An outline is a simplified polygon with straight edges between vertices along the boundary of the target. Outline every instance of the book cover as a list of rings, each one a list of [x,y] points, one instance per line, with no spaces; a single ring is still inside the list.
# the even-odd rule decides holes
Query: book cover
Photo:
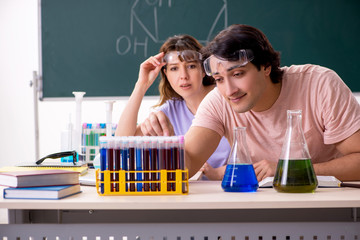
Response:
[[[0,168],[0,172],[19,171],[41,170],[48,169],[57,169],[70,171],[74,171],[78,172],[82,175],[88,172],[88,167],[86,166],[80,166],[68,165],[70,166],[65,165],[51,166],[38,165],[34,165],[32,166],[28,165],[26,166],[5,166]]]
[[[69,185],[79,184],[79,172],[69,171],[65,170],[49,169],[47,170],[40,170],[18,171],[0,172],[0,185],[11,187],[31,187],[46,186]]]
[[[80,189],[80,185],[65,185],[63,186],[57,186],[39,187],[17,188],[5,188],[4,191],[4,199],[61,199],[81,192]]]
[[[95,169],[90,169],[92,170],[89,170],[87,174],[84,175],[79,177],[80,185],[92,186],[96,186],[96,178]]]

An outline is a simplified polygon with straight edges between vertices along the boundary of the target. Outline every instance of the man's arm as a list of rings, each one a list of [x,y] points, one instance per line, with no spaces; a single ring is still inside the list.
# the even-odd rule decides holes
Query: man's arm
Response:
[[[192,177],[204,164],[207,160],[213,153],[216,149],[222,137],[215,131],[204,127],[192,126],[186,134],[185,137],[185,160],[186,166],[189,171],[189,177]]]
[[[317,175],[336,176],[335,177],[342,181],[360,180],[360,130],[359,130],[348,138],[336,144],[337,149],[345,156],[336,159],[330,160],[326,162],[321,163],[313,164],[315,173]],[[255,172],[259,181],[269,176],[274,176],[277,167],[277,163],[271,162],[267,160],[263,160],[254,164]]]
[[[337,149],[345,156],[326,162],[322,163],[314,164],[314,170],[317,175],[325,175],[334,176],[340,180],[343,181],[360,180],[360,130],[359,130],[348,138],[336,144]]]

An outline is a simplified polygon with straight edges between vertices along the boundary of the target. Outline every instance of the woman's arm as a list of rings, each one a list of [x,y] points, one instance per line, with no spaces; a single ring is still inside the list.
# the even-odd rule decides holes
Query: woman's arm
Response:
[[[148,89],[153,83],[158,75],[161,69],[165,64],[160,61],[165,53],[160,53],[156,55],[149,58],[140,65],[139,75],[138,80],[128,101],[120,117],[115,134],[117,136],[124,136],[143,135],[141,131],[140,127],[137,127],[137,123],[138,113],[143,98],[145,94]]]

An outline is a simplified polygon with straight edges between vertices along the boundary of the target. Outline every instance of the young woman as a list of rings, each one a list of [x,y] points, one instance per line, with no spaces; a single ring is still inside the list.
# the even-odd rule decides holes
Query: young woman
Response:
[[[168,39],[160,48],[160,53],[149,58],[140,65],[139,76],[137,82],[126,106],[120,118],[116,133],[117,136],[147,135],[152,136],[162,135],[166,136],[175,135],[184,135],[190,127],[195,114],[199,105],[205,96],[215,87],[213,79],[205,74],[202,65],[202,58],[200,52],[202,45],[194,38],[188,35],[176,35]],[[223,137],[217,149],[201,169],[206,177],[211,180],[221,180],[224,174],[226,162],[230,149],[228,141]],[[139,125],[137,125],[138,112],[143,98],[147,90],[154,82],[160,71],[161,73],[161,80],[159,86],[160,100],[155,111],[151,113],[147,119]]]

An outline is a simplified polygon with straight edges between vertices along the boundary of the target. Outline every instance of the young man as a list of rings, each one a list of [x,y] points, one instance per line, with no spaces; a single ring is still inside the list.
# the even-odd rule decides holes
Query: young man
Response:
[[[218,34],[215,38],[204,50],[204,55],[209,57],[203,62],[206,73],[214,77],[217,87],[205,97],[199,107],[191,127],[185,137],[186,162],[191,176],[199,170],[216,148],[222,136],[226,137],[231,145],[233,141],[233,127],[242,126],[247,127],[247,141],[257,177],[259,181],[268,176],[274,175],[284,138],[287,121],[287,110],[302,110],[303,128],[316,175],[330,175],[335,176],[341,180],[360,180],[360,106],[349,89],[335,72],[329,69],[314,65],[300,65],[280,68],[280,56],[274,50],[264,34],[257,29],[246,25],[232,25]]]

